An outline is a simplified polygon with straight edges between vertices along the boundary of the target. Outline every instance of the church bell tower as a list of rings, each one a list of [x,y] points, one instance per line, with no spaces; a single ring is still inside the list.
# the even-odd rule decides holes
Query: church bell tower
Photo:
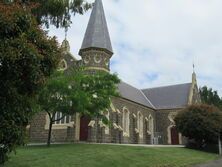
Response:
[[[95,0],[90,18],[85,34],[81,48],[79,52],[79,54],[82,58],[82,62],[84,67],[89,70],[94,70],[92,71],[100,70],[109,72],[110,70],[110,60],[113,54],[113,52],[110,38],[106,20],[102,2],[102,0]]]

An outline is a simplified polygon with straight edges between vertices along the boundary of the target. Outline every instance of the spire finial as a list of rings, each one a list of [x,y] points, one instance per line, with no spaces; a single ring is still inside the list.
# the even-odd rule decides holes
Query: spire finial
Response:
[[[195,64],[193,62],[193,68],[192,79],[192,83],[196,83],[196,77],[195,68]]]

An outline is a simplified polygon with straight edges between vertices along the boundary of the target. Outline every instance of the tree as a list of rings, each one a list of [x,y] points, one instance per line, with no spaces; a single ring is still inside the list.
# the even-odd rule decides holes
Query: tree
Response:
[[[35,103],[35,96],[39,88],[51,74],[54,69],[56,68],[59,61],[59,57],[61,52],[58,46],[56,39],[47,37],[46,33],[41,30],[41,25],[49,26],[51,24],[60,27],[68,27],[71,22],[71,17],[70,13],[75,14],[82,14],[92,6],[83,0],[6,0],[2,0],[0,4],[0,78],[1,76],[0,85],[1,90],[0,93],[0,144],[0,164],[7,160],[7,154],[13,150],[16,145],[23,143],[24,132],[24,128],[28,123],[30,117],[34,111],[33,107]]]
[[[219,96],[217,92],[218,91],[213,91],[212,88],[207,88],[209,87],[205,86],[199,89],[199,90],[201,98],[202,103],[210,105],[213,105],[217,107],[222,110],[222,100]]]
[[[51,24],[57,27],[64,27],[68,26],[71,22],[71,14],[75,15],[78,14],[82,14],[90,8],[91,8],[91,4],[86,2],[86,0],[4,0],[5,2],[12,3],[19,3],[26,6],[35,5],[35,8],[32,9],[32,12],[35,17],[36,18],[39,25],[43,24],[47,26],[48,28],[50,24]]]
[[[41,24],[45,24],[48,28],[49,24],[55,25],[58,29],[58,27],[64,27],[70,24],[71,22],[71,14],[75,15],[77,14],[81,14],[81,15],[90,8],[91,8],[91,4],[88,3],[84,0],[40,0],[36,0],[33,2],[37,2],[39,5],[33,12],[35,15],[37,19],[37,21]],[[31,2],[32,2],[32,0],[26,0]]]
[[[118,96],[116,89],[116,84],[120,82],[117,76],[104,72],[98,72],[92,75],[87,74],[83,69],[72,69],[65,74],[62,72],[56,72],[46,83],[46,84],[39,94],[39,104],[42,110],[48,113],[49,119],[49,128],[47,144],[50,147],[52,126],[56,121],[62,120],[66,116],[72,115],[77,112],[93,117],[101,118],[102,120],[107,122],[106,118],[102,111],[110,107],[110,96]],[[55,118],[56,112],[60,112],[62,116],[59,118]]]
[[[216,107],[208,105],[202,105],[204,104],[200,105],[193,105],[188,107],[178,114],[175,118],[176,128],[177,126],[178,131],[182,133],[182,135],[189,138],[190,139],[194,139],[200,148],[204,145],[202,144],[211,143],[217,141],[217,139],[219,135],[222,131],[222,123],[221,125],[222,119],[222,114]]]
[[[30,118],[35,111],[35,98],[40,86],[42,86],[46,80],[57,67],[60,60],[61,52],[55,38],[51,38],[47,37],[46,33],[40,29],[34,17],[30,13],[30,9],[22,7],[19,3],[7,4],[1,1],[0,4],[0,75],[0,148],[0,164],[5,162],[9,153],[18,145],[24,143],[24,130],[28,123]]]

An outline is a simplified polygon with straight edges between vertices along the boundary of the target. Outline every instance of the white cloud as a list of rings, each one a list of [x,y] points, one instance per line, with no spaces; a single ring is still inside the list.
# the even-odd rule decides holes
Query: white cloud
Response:
[[[199,86],[207,85],[218,91],[222,97],[222,75],[221,71],[222,59],[222,21],[221,23],[222,12],[221,8],[222,4],[222,0],[141,0],[137,1],[129,0],[103,0],[106,15],[113,47],[115,53],[112,59],[112,65],[111,70],[118,73],[122,79],[140,88],[181,83],[191,81],[192,66],[193,60],[195,63]],[[74,16],[72,26],[68,33],[68,39],[70,42],[72,54],[77,55],[80,48],[89,17],[90,12],[82,16]],[[64,32],[60,30],[50,29],[50,35],[55,34],[61,43],[64,37]]]

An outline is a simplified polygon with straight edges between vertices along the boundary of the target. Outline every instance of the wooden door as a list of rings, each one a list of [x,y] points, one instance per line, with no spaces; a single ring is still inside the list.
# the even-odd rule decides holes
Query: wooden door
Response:
[[[88,117],[84,116],[83,115],[80,119],[80,141],[87,141],[88,137],[88,125],[90,121],[90,119]]]
[[[179,143],[179,135],[175,126],[171,128],[171,144],[174,145],[178,145]]]

